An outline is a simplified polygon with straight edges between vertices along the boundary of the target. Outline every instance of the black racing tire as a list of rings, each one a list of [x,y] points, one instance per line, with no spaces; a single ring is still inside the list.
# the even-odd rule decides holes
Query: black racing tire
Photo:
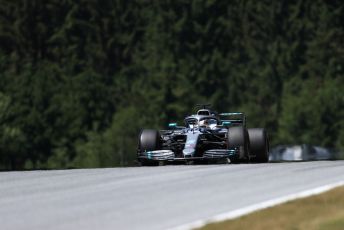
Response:
[[[139,137],[139,148],[141,152],[148,151],[153,151],[159,149],[160,145],[160,135],[158,131],[157,130],[145,129],[147,130],[142,130]]]
[[[252,155],[250,158],[252,162],[259,163],[264,163],[268,162],[269,158],[269,142],[267,133],[265,129],[263,128],[251,128],[253,129],[248,129],[248,132],[250,144],[250,152]]]
[[[235,126],[237,127],[232,127],[228,128],[227,139],[227,144],[228,148],[232,148],[239,147],[239,156],[235,158],[229,159],[234,163],[244,162],[248,160],[249,154],[249,150],[250,146],[247,129],[245,127],[241,126]]]
[[[151,151],[158,150],[160,147],[161,146],[160,141],[160,135],[158,131],[157,130],[145,129],[146,130],[142,130],[139,136],[139,152]],[[159,165],[159,162],[157,162],[149,160],[140,160],[140,164],[143,166],[154,166]]]

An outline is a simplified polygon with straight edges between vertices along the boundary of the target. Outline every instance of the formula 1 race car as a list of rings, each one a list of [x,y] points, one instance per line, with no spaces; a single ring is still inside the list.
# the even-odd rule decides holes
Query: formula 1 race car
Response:
[[[268,162],[269,156],[269,143],[267,133],[264,128],[258,128],[246,129],[246,118],[244,114],[240,112],[230,113],[217,113],[209,109],[209,105],[198,105],[200,108],[195,115],[187,116],[184,121],[186,126],[178,126],[177,123],[169,123],[169,130],[158,130],[144,129],[139,135],[139,139],[137,155],[139,161],[141,165],[159,165],[171,162],[200,162],[230,162],[234,163],[245,162],[250,162],[261,163]]]

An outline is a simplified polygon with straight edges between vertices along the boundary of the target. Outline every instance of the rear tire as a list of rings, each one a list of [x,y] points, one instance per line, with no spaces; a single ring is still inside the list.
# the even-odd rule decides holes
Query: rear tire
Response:
[[[146,130],[142,130],[142,131],[139,136],[139,152],[151,151],[158,150],[160,147],[160,135],[158,131],[156,130],[152,130],[148,129]],[[154,166],[159,165],[159,162],[157,162],[149,160],[145,160],[141,159],[142,160],[139,160],[141,165],[144,166]]]
[[[239,147],[239,156],[230,160],[234,163],[236,163],[243,162],[248,160],[250,143],[249,141],[247,129],[241,126],[236,126],[238,127],[231,127],[228,129],[227,138],[227,142],[228,148],[232,148]]]
[[[268,162],[269,158],[269,143],[267,133],[265,129],[263,128],[255,128],[251,129],[248,129],[249,138],[250,144],[250,152],[253,156],[250,158],[252,162],[260,163],[264,163]]]

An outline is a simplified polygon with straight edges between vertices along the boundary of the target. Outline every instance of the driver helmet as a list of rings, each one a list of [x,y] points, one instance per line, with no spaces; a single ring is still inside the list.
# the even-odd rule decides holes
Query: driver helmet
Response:
[[[216,119],[204,119],[199,122],[199,126],[204,126],[208,128],[212,128],[216,126],[217,124],[217,123]]]
[[[207,128],[208,124],[208,120],[207,119],[203,119],[205,120],[202,120],[199,122],[199,126],[206,126]]]

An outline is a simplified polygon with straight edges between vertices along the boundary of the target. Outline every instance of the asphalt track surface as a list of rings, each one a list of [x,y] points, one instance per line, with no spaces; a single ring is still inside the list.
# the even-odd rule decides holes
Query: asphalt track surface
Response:
[[[340,181],[344,181],[344,161],[322,161],[314,162],[223,165],[208,165],[145,167],[94,169],[44,171],[12,172],[0,172],[0,228],[5,230],[10,229],[33,229],[37,230],[60,229],[169,229],[238,209],[254,204]]]

